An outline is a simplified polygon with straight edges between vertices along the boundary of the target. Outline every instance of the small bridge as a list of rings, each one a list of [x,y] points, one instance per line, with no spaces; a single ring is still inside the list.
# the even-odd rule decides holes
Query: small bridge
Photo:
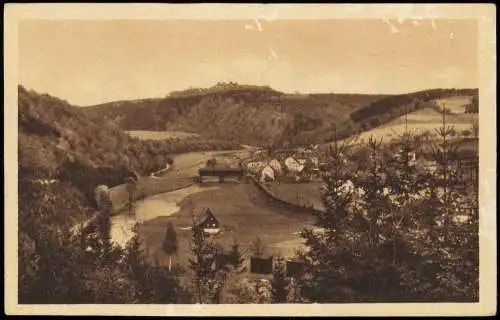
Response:
[[[230,177],[236,178],[240,180],[244,177],[244,172],[243,168],[218,168],[207,167],[203,168],[199,168],[199,175],[197,178],[201,183],[203,179],[203,177],[218,177],[220,182],[223,182],[225,178],[232,178]]]

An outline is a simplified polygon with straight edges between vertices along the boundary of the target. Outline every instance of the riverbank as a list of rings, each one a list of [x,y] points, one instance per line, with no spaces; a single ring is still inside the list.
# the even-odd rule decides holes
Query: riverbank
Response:
[[[205,191],[214,190],[218,187],[201,187],[197,185],[193,185],[188,187],[165,193],[155,195],[136,202],[135,207],[135,215],[131,216],[126,213],[116,215],[111,218],[111,240],[121,246],[125,246],[129,240],[133,237],[134,233],[133,228],[137,223],[141,224],[148,221],[164,217],[169,217],[179,212],[181,208],[180,203],[187,197],[193,194]]]
[[[175,155],[173,159],[174,163],[169,170],[164,173],[161,177],[155,177],[149,176],[143,177],[139,177],[135,194],[134,201],[138,201],[154,195],[183,189],[194,185],[193,176],[197,175],[199,168],[205,166],[206,161],[213,158],[220,159],[229,165],[237,165],[242,161],[246,160],[250,155],[250,149],[246,148],[241,150],[219,151],[193,152],[183,154]],[[121,214],[126,210],[129,197],[125,184],[110,188],[110,195],[114,210],[114,215]]]

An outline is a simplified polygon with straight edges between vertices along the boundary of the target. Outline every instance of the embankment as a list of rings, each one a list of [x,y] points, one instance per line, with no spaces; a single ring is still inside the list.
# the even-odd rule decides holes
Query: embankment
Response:
[[[315,208],[307,206],[302,206],[285,201],[281,199],[276,196],[269,190],[264,186],[258,182],[255,178],[251,177],[249,179],[266,201],[270,205],[275,206],[298,215],[306,217],[310,217],[316,214],[322,212]]]

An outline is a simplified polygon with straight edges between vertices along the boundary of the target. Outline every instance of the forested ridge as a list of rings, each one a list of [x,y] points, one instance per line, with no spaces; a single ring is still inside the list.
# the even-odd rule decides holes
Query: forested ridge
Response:
[[[265,87],[234,85],[228,88],[220,88],[189,90],[185,93],[176,93],[160,99],[148,99],[133,101],[121,101],[83,108],[86,112],[104,117],[114,122],[123,130],[146,130],[161,131],[165,130],[195,132],[207,138],[225,139],[229,138],[236,142],[254,145],[286,143],[290,144],[319,142],[331,139],[331,129],[334,124],[340,129],[347,119],[347,115],[354,110],[385,97],[385,95],[339,94],[287,94]]]
[[[322,94],[289,94],[277,91],[268,87],[246,86],[233,83],[225,86],[221,84],[209,89],[192,89],[173,93],[164,98],[129,101],[120,101],[84,108],[86,113],[100,116],[108,119],[124,130],[181,131],[193,132],[208,138],[229,139],[241,143],[259,145],[273,144],[279,146],[329,142],[333,140],[332,129],[336,126],[338,138],[345,138],[353,133],[370,129],[403,115],[405,111],[425,107],[433,100],[456,95],[469,95],[477,97],[477,89],[435,89],[406,94],[393,95],[343,94],[330,93]]]

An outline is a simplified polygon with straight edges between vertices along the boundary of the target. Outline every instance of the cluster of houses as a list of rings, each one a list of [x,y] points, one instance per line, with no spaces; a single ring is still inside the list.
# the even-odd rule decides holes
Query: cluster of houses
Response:
[[[283,158],[281,157],[277,157],[270,159],[255,160],[246,164],[246,168],[247,172],[258,176],[261,182],[277,181],[279,177],[289,177],[293,178],[297,181],[301,181],[314,178],[314,177],[319,175],[320,162],[318,157],[311,154],[299,157],[292,155]]]

